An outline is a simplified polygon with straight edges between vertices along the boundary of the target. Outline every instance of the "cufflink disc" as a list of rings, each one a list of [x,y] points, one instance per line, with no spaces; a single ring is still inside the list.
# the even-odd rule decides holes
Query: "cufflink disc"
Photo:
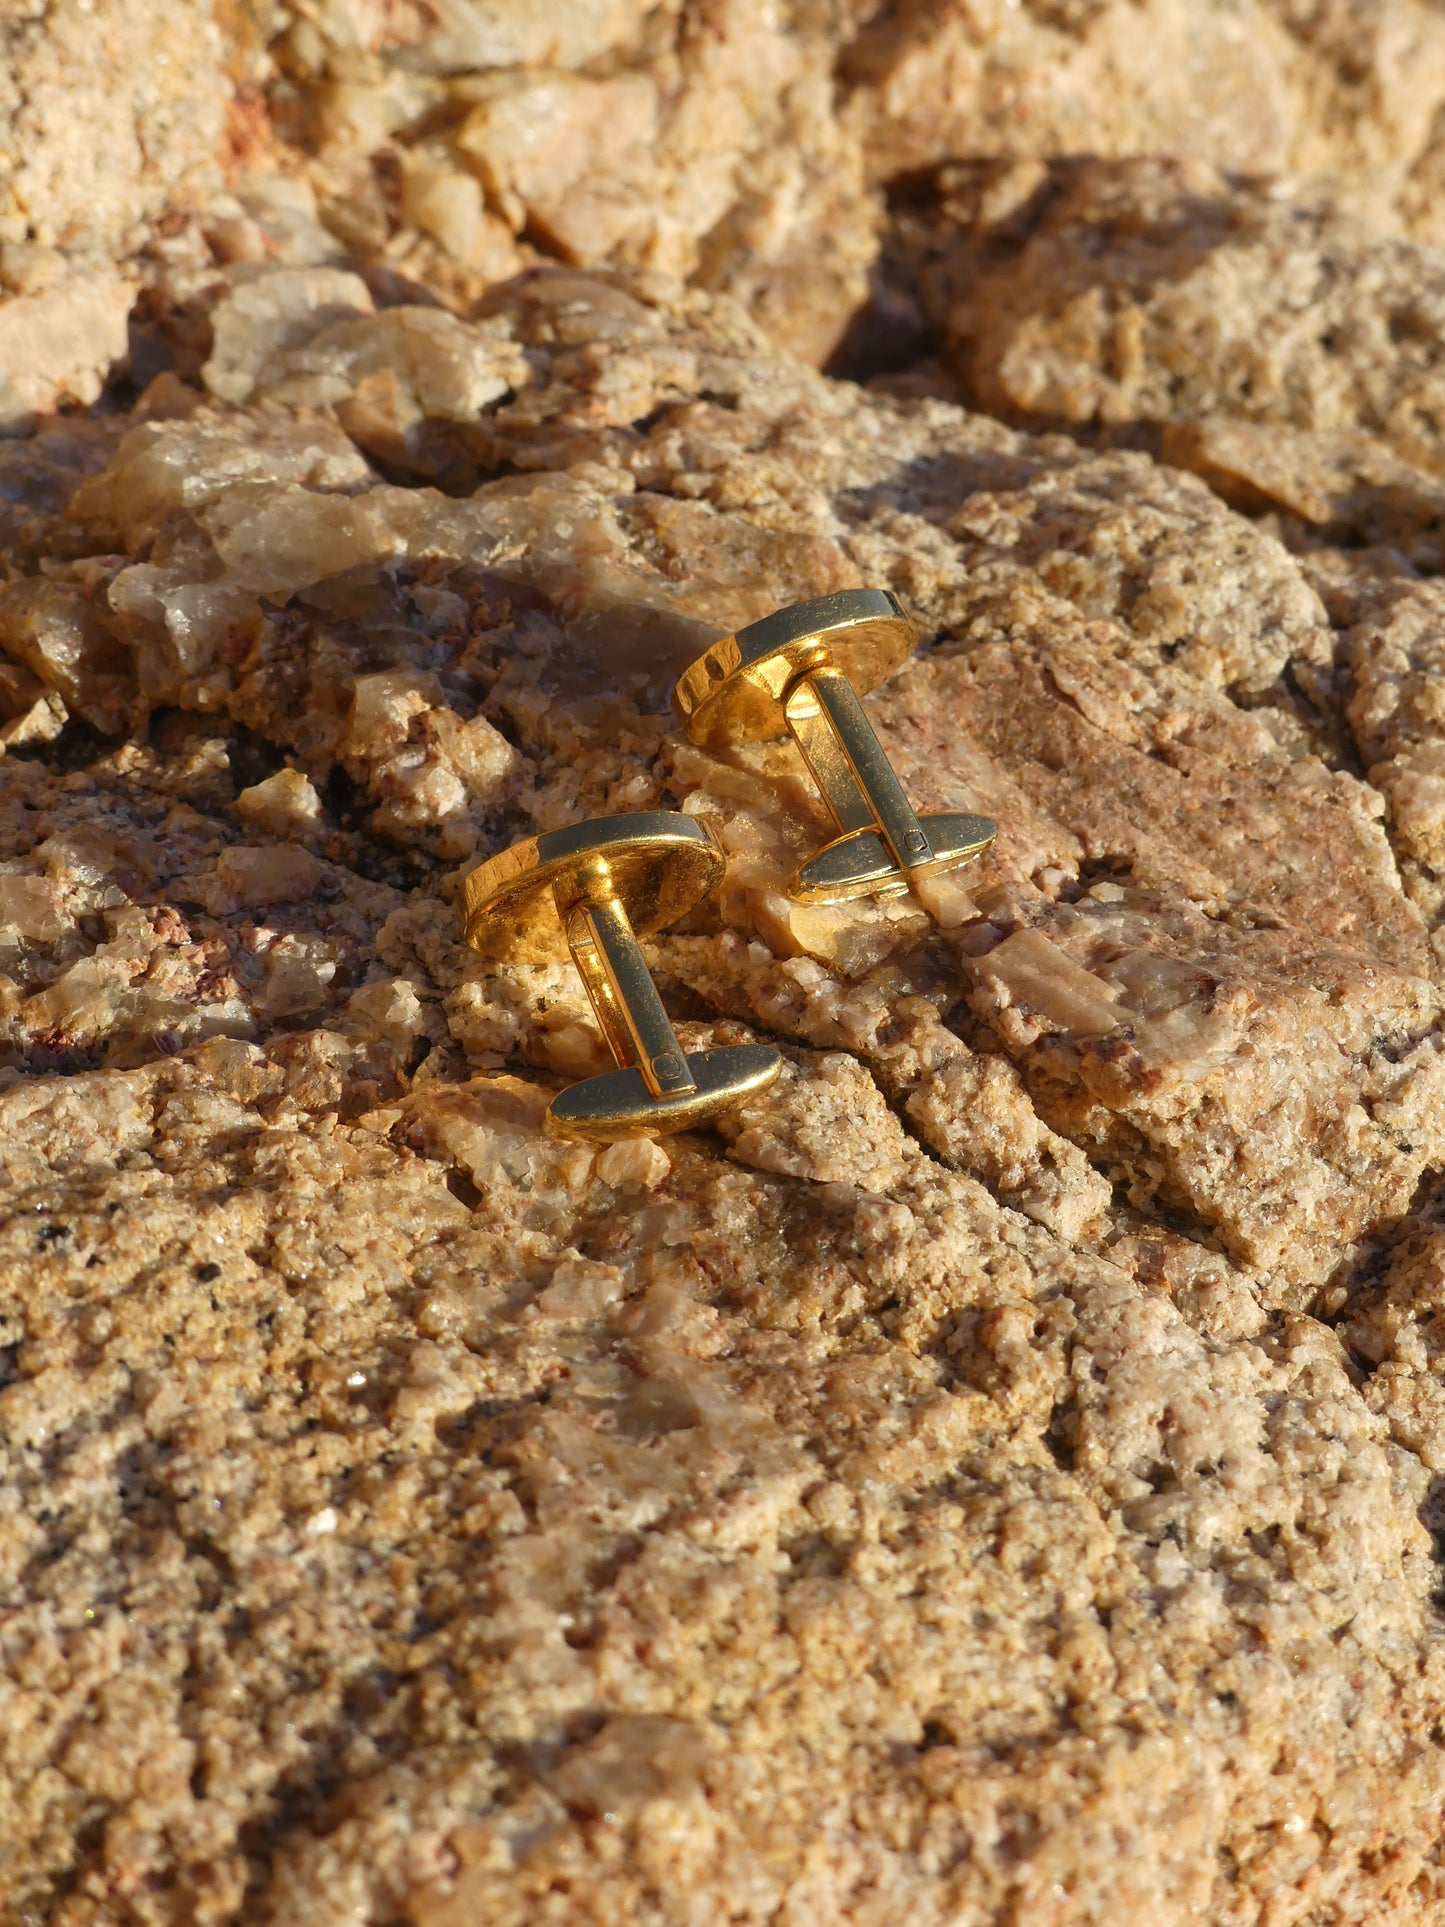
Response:
[[[797,680],[816,669],[831,665],[842,672],[861,695],[892,675],[914,649],[918,632],[895,595],[884,589],[846,590],[783,609],[711,645],[680,677],[673,690],[675,712],[691,741],[709,749],[787,734],[786,699]]]
[[[463,921],[467,942],[492,962],[546,963],[568,948],[563,911],[597,888],[620,901],[635,932],[646,936],[674,924],[708,894],[724,873],[726,857],[704,824],[681,813],[657,811],[600,818],[528,838],[480,865],[463,883]]]

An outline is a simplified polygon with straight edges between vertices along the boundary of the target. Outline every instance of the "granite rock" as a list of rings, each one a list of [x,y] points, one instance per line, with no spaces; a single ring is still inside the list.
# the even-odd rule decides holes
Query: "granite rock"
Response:
[[[532,271],[460,315],[374,293],[321,251],[299,211],[291,260],[227,267],[206,354],[118,413],[0,444],[0,973],[0,1434],[7,1501],[0,1530],[0,1906],[66,1927],[338,1922],[1010,1921],[1035,1926],[1437,1917],[1445,1691],[1439,1632],[1438,1202],[1445,1124],[1430,784],[1434,611],[1427,550],[1342,551],[1333,508],[1299,554],[1196,476],[1120,450],[823,378],[782,353],[728,297],[649,272]],[[649,806],[685,809],[714,828],[729,857],[718,896],[648,950],[687,1048],[770,1037],[787,1059],[779,1083],[708,1134],[597,1149],[543,1135],[549,1093],[606,1060],[570,964],[485,969],[461,941],[455,894],[468,865],[537,829]],[[781,886],[826,819],[789,744],[704,753],[677,736],[667,685],[702,643],[783,602],[863,582],[889,584],[918,611],[925,647],[868,705],[888,753],[920,806],[987,809],[1001,830],[986,860],[918,900],[800,909]],[[436,83],[435,62],[398,14],[397,71]]]
[[[71,1927],[622,1927],[945,1927],[1433,1927],[1443,1918],[1445,1437],[1445,840],[1442,357],[1445,17],[1433,0],[900,0],[579,0],[228,0],[224,6],[55,2],[0,21],[0,1555],[0,1921]],[[488,968],[463,944],[455,906],[469,867],[537,830],[652,807],[705,821],[728,855],[720,890],[646,950],[686,1049],[769,1040],[785,1059],[778,1083],[701,1134],[591,1148],[544,1134],[549,1096],[611,1061],[571,963]],[[784,603],[865,582],[890,586],[919,616],[919,653],[866,704],[918,806],[989,811],[1001,833],[979,865],[889,903],[798,907],[783,885],[830,823],[789,743],[704,753],[678,735],[667,688],[703,644]]]
[[[88,272],[137,254],[144,279],[167,284],[156,309],[170,322],[188,227],[226,265],[315,266],[323,257],[410,280],[459,310],[532,259],[653,268],[739,297],[778,343],[812,361],[901,362],[917,349],[922,327],[914,299],[882,300],[874,270],[890,187],[958,155],[985,154],[1032,168],[1081,151],[1117,160],[1166,152],[1211,165],[1307,179],[1383,230],[1438,243],[1445,29],[1431,0],[1335,0],[1305,7],[1294,0],[1033,0],[1026,6],[844,3],[777,8],[748,0],[552,4],[292,5],[289,0],[82,5],[19,12],[0,41],[0,79],[10,132],[0,213],[0,286],[10,292],[79,254]]]
[[[865,123],[870,172],[886,180],[962,156],[985,155],[1031,164],[1084,153],[1111,160],[1166,154],[1234,170],[1320,182],[1376,225],[1439,239],[1432,188],[1441,164],[1438,106],[1445,88],[1445,31],[1436,8],[1409,0],[1324,0],[1322,5],[1279,0],[1223,6],[1189,4],[1187,0],[1033,0],[1020,7],[908,5],[870,10],[843,57]]]
[[[885,197],[943,161],[983,154],[1033,166],[1080,152],[1116,159],[1167,152],[1209,165],[1308,179],[1384,230],[1438,242],[1445,27],[1431,1],[1164,0],[1028,0],[1028,4],[877,4],[875,0],[775,8],[750,0],[509,7],[451,0],[427,7],[273,6],[269,16],[270,102],[278,125],[317,159],[338,230],[460,300],[505,274],[509,248],[582,266],[639,265],[681,274],[747,303],[775,341],[810,360],[898,366],[916,350],[922,329],[911,292],[882,289],[871,272],[885,220]]]
[[[1363,431],[1428,469],[1441,465],[1433,402],[1441,360],[1437,315],[1445,260],[1428,248],[1382,238],[1325,203],[1309,203],[1187,161],[1060,162],[1050,168],[989,162],[944,172],[939,209],[939,257],[926,271],[927,294],[970,395],[985,408],[1017,418],[1113,427],[1225,417],[1318,432]]]
[[[1385,800],[1406,887],[1435,931],[1445,905],[1445,868],[1435,722],[1441,695],[1440,627],[1444,611],[1437,582],[1420,576],[1395,549],[1358,552],[1317,551],[1306,562],[1337,627],[1343,708],[1359,758]]]
[[[991,412],[1021,423],[1062,426],[1096,444],[1137,446],[1200,475],[1224,500],[1269,524],[1296,552],[1330,546],[1390,545],[1430,573],[1440,568],[1442,450],[1437,425],[1443,347],[1435,319],[1445,260],[1434,248],[1380,235],[1324,200],[1294,200],[1282,189],[1171,159],[1118,162],[982,163],[943,170],[935,199],[905,215],[891,245],[890,274],[918,276],[961,393]]]
[[[1430,1658],[1425,1466],[1360,1392],[1334,1334],[1307,1318],[1205,1338],[1170,1300],[1107,1260],[1071,1251],[935,1163],[901,1128],[854,1058],[803,1056],[766,1115],[743,1117],[731,1161],[704,1140],[674,1144],[664,1185],[642,1204],[586,1151],[538,1139],[533,1089],[507,1076],[428,1088],[352,1126],[319,1109],[272,1052],[229,1042],[176,1061],[4,1097],[10,1263],[32,1283],[2,1412],[23,1508],[6,1535],[25,1601],[7,1624],[7,1758],[26,1856],[9,1878],[31,1907],[64,1880],[60,1920],[369,1917],[436,1922],[648,1916],[930,1917],[1249,1918],[1294,1893],[1359,1913],[1430,1909],[1439,1663]],[[446,1187],[444,1157],[483,1173],[485,1204],[472,1211]],[[838,1124],[861,1110],[871,1134],[839,1150]]]
[[[35,427],[37,415],[53,413],[62,401],[85,404],[96,402],[110,372],[128,354],[128,319],[135,291],[124,279],[113,275],[70,275],[39,292],[0,301],[0,432],[13,433]]]
[[[54,4],[10,6],[0,24],[0,279],[7,283],[35,249],[109,259],[134,249],[167,208],[199,204],[220,185],[223,130],[233,91],[212,6],[199,0],[58,0]]]
[[[466,303],[525,261],[549,258],[581,267],[628,266],[669,273],[732,292],[752,307],[775,341],[813,361],[826,360],[865,301],[884,208],[834,69],[852,16],[811,19],[750,0],[727,0],[705,9],[634,4],[503,8],[457,3],[422,9],[278,8],[273,99],[292,103],[287,125],[314,155],[332,223],[357,247]],[[399,168],[400,196],[388,179]]]

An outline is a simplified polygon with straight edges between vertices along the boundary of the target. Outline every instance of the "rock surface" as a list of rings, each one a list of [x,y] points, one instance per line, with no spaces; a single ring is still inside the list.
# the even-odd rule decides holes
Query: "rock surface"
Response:
[[[110,46],[115,114],[189,93],[87,226],[29,230],[2,249],[0,466],[0,1921],[63,1927],[579,1927],[842,1927],[1318,1927],[1445,1920],[1445,1324],[1445,707],[1439,289],[1430,229],[1441,15],[1425,5],[765,7],[434,3],[243,8],[220,15],[181,11],[167,70],[137,71],[150,14],[95,7],[73,96]],[[648,950],[686,1047],[770,1039],[787,1060],[778,1084],[704,1135],[591,1149],[542,1135],[548,1096],[607,1060],[572,966],[487,969],[463,944],[454,906],[468,867],[536,830],[646,807],[699,816],[729,854],[717,896]],[[704,753],[678,736],[667,690],[702,644],[781,604],[863,582],[890,586],[918,612],[923,647],[867,705],[918,805],[988,811],[1001,832],[984,862],[913,900],[800,909],[782,885],[828,824],[789,744]],[[8,76],[36,102],[78,28],[63,5],[11,29]],[[66,174],[43,115],[20,130],[28,182]],[[1308,190],[1219,174],[1222,160],[1312,174]],[[833,353],[887,370],[868,388],[814,372]]]
[[[28,248],[109,255],[133,248],[168,207],[195,204],[221,182],[220,147],[232,85],[225,69],[223,40],[210,7],[199,0],[21,0],[0,19],[0,277],[8,284]]]
[[[896,311],[872,317],[850,344],[849,318],[867,292],[889,185],[959,156],[990,155],[1033,164],[1067,154],[1178,154],[1212,165],[1316,179],[1378,225],[1428,241],[1444,241],[1437,186],[1445,171],[1445,21],[1430,0],[1326,0],[1057,0],[881,5],[875,0],[773,7],[756,1],[604,0],[586,5],[291,6],[273,8],[272,89],[292,137],[314,155],[337,200],[365,201],[375,235],[443,281],[495,274],[507,240],[580,266],[649,265],[740,297],[780,345],[819,363],[840,347],[870,352]]]

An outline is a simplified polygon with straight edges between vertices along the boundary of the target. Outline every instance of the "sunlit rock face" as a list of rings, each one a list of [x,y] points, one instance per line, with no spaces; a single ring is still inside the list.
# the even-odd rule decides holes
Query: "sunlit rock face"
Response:
[[[1445,879],[1439,352],[1428,210],[1439,21],[1433,9],[1045,5],[887,9],[434,4],[234,10],[177,14],[175,61],[226,114],[127,227],[0,241],[0,1118],[0,1914],[74,1927],[919,1923],[1014,1927],[1306,1927],[1439,1916],[1445,1674],[1441,1638]],[[572,964],[487,967],[463,944],[456,902],[470,867],[537,831],[654,807],[698,817],[728,856],[719,890],[646,950],[685,1047],[771,1041],[783,1074],[705,1134],[595,1148],[544,1134],[550,1097],[610,1061]],[[703,752],[678,733],[669,684],[707,642],[790,602],[866,583],[889,587],[918,614],[921,648],[866,706],[919,808],[987,811],[1001,828],[985,858],[913,898],[800,907],[785,882],[830,823],[790,743]],[[142,95],[117,14],[94,8],[126,113]],[[1298,189],[1217,172],[1240,161],[1313,173]],[[70,16],[14,41],[39,72]],[[1087,106],[1103,159],[1060,161]]]

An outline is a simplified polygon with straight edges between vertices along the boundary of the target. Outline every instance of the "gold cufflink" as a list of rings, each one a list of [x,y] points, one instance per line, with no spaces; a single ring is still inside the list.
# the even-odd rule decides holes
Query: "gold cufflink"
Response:
[[[868,589],[840,592],[783,609],[715,643],[682,674],[672,691],[675,710],[690,740],[705,748],[792,734],[841,833],[798,868],[787,887],[800,903],[836,902],[863,896],[892,897],[981,853],[997,834],[992,819],[958,812],[916,816],[858,699],[905,661],[916,641],[915,627],[891,592]]]
[[[527,839],[479,866],[463,883],[464,925],[467,943],[494,962],[534,963],[553,960],[565,941],[619,1069],[583,1080],[558,1094],[545,1115],[550,1134],[604,1140],[688,1129],[771,1084],[782,1066],[777,1051],[763,1046],[726,1047],[685,1054],[674,1032],[636,938],[673,925],[714,888],[725,868],[725,855],[705,825],[681,813],[651,812],[601,818]]]

